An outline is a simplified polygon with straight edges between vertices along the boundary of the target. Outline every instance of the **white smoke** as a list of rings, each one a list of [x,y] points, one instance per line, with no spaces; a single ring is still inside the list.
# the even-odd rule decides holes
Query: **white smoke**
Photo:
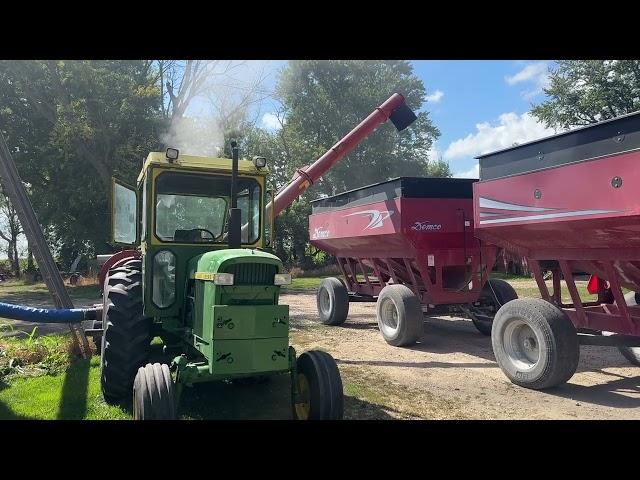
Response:
[[[166,146],[179,149],[182,154],[192,155],[217,157],[221,155],[223,146],[224,139],[223,132],[216,118],[206,117],[185,117],[179,118],[174,118],[168,132],[163,136],[162,141]]]
[[[260,109],[262,101],[272,93],[265,89],[264,85],[268,77],[274,74],[270,61],[209,61],[206,70],[206,77],[198,91],[193,95],[183,115],[174,117],[168,131],[161,139],[166,146],[179,149],[181,153],[192,155],[220,157],[224,149],[224,136],[225,130],[236,128],[243,123],[255,123],[262,115]]]

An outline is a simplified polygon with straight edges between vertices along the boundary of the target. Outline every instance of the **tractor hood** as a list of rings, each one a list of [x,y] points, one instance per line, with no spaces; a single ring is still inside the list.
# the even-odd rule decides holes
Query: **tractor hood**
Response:
[[[276,256],[266,252],[254,249],[226,249],[207,252],[197,256],[190,260],[189,265],[189,278],[194,279],[197,272],[215,273],[227,271],[231,265],[253,263],[275,265],[279,274],[282,270],[282,261]]]

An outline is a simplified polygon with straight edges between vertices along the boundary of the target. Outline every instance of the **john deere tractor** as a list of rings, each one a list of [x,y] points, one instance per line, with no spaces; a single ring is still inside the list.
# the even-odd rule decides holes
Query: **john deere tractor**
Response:
[[[273,219],[264,212],[271,195],[266,190],[267,167],[265,159],[239,160],[237,144],[232,143],[233,159],[213,158],[182,155],[175,149],[148,154],[134,188],[114,179],[112,205],[113,242],[128,248],[109,258],[103,282],[103,304],[101,352],[101,385],[104,398],[109,402],[117,402],[133,394],[133,413],[135,419],[175,419],[182,387],[202,382],[286,374],[291,376],[292,415],[297,419],[341,419],[343,414],[343,390],[340,374],[334,359],[324,351],[310,350],[297,357],[294,348],[289,345],[289,307],[279,304],[280,288],[292,282],[279,258],[269,252],[273,233]],[[162,338],[164,362],[149,363],[152,338]]]

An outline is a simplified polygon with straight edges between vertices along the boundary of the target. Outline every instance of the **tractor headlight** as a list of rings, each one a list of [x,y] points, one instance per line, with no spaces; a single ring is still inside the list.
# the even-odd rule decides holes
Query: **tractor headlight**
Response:
[[[156,254],[153,261],[152,274],[152,299],[154,304],[160,308],[165,308],[173,304],[175,297],[175,269],[176,257],[171,251],[163,250]]]
[[[230,273],[215,273],[214,276],[214,284],[219,285],[224,285],[229,286],[234,284],[234,275]]]
[[[287,285],[291,284],[292,280],[291,278],[291,274],[275,274],[274,279],[274,285]]]
[[[259,169],[264,168],[266,165],[266,158],[261,156],[254,156],[253,158],[253,162],[256,168]]]

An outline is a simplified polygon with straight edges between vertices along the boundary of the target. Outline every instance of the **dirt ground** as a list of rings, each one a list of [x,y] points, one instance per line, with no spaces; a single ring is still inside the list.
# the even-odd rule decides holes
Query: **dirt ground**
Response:
[[[458,318],[425,318],[424,334],[419,343],[410,348],[392,347],[384,341],[377,327],[374,303],[351,303],[348,320],[342,327],[326,327],[316,322],[316,301],[314,292],[282,295],[281,302],[290,305],[293,345],[298,350],[319,347],[328,351],[336,358],[344,380],[363,381],[393,393],[380,396],[384,411],[393,418],[488,419],[640,419],[640,368],[629,365],[615,347],[582,346],[578,371],[567,384],[544,392],[529,390],[510,384],[494,360],[490,338],[480,334],[469,320]]]
[[[425,318],[423,336],[415,346],[408,348],[394,348],[384,341],[377,327],[374,303],[351,303],[348,321],[341,327],[326,327],[317,322],[315,291],[300,293],[287,293],[281,296],[281,303],[290,305],[292,343],[298,352],[312,348],[321,348],[331,353],[338,362],[345,387],[345,418],[362,419],[640,419],[640,368],[630,366],[616,348],[591,346],[582,346],[578,371],[567,384],[544,392],[529,390],[512,385],[503,374],[494,360],[490,338],[480,334],[470,321],[460,318]],[[66,325],[40,324],[38,334],[67,331]],[[74,298],[75,306],[89,306],[96,302],[96,298]],[[28,301],[31,306],[51,306],[50,299],[43,298],[40,302]],[[11,322],[19,329],[30,331],[34,324]],[[8,298],[3,300],[19,304],[18,298]]]

